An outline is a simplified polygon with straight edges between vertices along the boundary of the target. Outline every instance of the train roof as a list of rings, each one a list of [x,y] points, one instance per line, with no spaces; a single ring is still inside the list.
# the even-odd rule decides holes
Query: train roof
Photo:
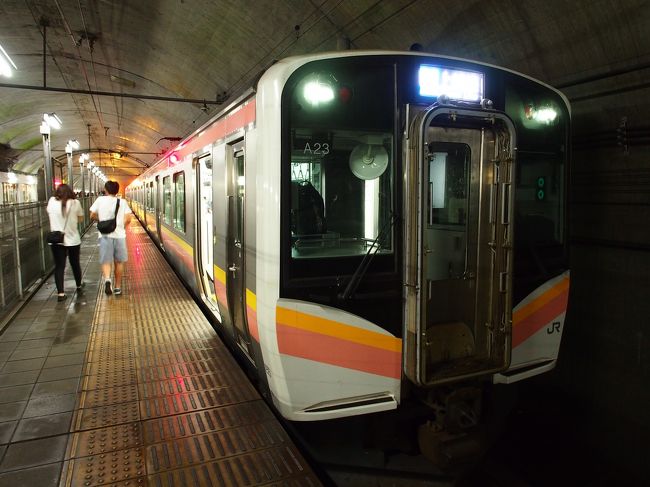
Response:
[[[279,70],[288,69],[292,71],[301,65],[314,61],[335,58],[362,56],[400,56],[429,57],[441,59],[445,59],[477,65],[499,70],[510,73],[529,80],[541,85],[554,92],[563,99],[569,111],[569,116],[571,113],[571,107],[568,98],[558,89],[540,80],[520,72],[496,65],[470,59],[420,51],[402,51],[380,50],[349,50],[345,51],[333,51],[295,56],[291,56],[278,61],[268,68],[260,79],[261,82],[266,76],[272,76],[274,71]]]
[[[298,68],[309,62],[336,58],[370,56],[400,56],[429,57],[439,59],[445,59],[472,64],[502,71],[527,79],[555,92],[564,102],[571,117],[571,106],[566,96],[559,90],[540,80],[514,70],[500,66],[470,59],[419,51],[366,50],[346,50],[344,51],[328,51],[319,53],[290,56],[279,60],[262,72],[258,79],[256,86],[249,88],[241,95],[181,141],[176,147],[172,148],[147,169],[141,176],[145,176],[149,171],[167,158],[169,154],[175,151],[199,134],[215,122],[236,108],[254,95],[260,83],[264,83],[269,78],[280,76],[286,78]]]

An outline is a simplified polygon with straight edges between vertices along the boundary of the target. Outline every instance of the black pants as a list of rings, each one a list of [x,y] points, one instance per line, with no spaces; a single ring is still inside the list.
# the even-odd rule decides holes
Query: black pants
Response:
[[[80,245],[73,246],[51,245],[51,247],[55,263],[55,281],[58,293],[60,294],[64,293],[64,282],[65,260],[67,255],[72,268],[77,287],[80,286],[82,282],[82,276],[80,264]]]

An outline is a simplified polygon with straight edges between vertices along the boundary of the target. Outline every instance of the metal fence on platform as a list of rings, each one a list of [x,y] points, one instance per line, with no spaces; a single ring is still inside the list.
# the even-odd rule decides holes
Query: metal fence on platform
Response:
[[[4,322],[8,314],[24,299],[30,288],[39,283],[51,273],[54,267],[53,258],[45,237],[49,231],[49,221],[46,209],[47,202],[16,204],[0,206],[0,323]],[[83,234],[90,225],[88,210],[95,198],[91,196],[79,199],[84,210],[84,220],[79,225],[79,230]]]

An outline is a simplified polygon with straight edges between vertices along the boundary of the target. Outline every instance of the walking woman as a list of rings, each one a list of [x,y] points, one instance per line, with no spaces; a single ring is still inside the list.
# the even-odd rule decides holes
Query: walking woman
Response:
[[[66,255],[67,255],[76,281],[77,290],[81,290],[84,286],[79,259],[81,239],[78,229],[78,223],[83,220],[83,209],[71,188],[66,184],[62,184],[57,187],[54,196],[50,198],[47,207],[51,231],[60,231],[64,233],[64,239],[62,244],[50,244],[55,264],[55,281],[57,289],[58,301],[64,301],[66,297],[64,289],[64,276]]]

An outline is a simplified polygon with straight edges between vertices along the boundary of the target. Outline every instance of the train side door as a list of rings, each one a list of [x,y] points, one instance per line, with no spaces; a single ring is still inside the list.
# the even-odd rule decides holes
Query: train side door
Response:
[[[429,386],[484,375],[506,369],[510,359],[512,260],[512,216],[514,196],[512,188],[514,130],[506,117],[490,117],[482,112],[438,108],[417,116],[411,127],[410,141],[408,179],[405,201],[417,201],[408,212],[407,234],[411,244],[406,255],[407,339],[405,366],[407,375],[419,385]]]
[[[213,189],[212,180],[213,174],[211,153],[195,160],[196,178],[197,185],[196,190],[197,197],[196,236],[195,240],[198,244],[199,250],[195,253],[197,260],[196,265],[199,278],[199,285],[204,299],[220,319],[214,281],[214,258],[213,205]]]
[[[243,141],[229,147],[227,156],[228,186],[228,221],[227,254],[228,270],[226,280],[228,299],[228,306],[231,311],[231,317],[233,322],[236,342],[249,357],[251,356],[251,340],[245,313],[245,263],[244,254],[245,244],[244,237],[245,169],[245,161],[244,146]]]
[[[161,213],[162,209],[161,202],[160,179],[160,176],[155,176],[155,185],[154,192],[155,190],[154,199],[154,209],[156,225],[156,233],[160,242],[162,242],[161,237]]]

